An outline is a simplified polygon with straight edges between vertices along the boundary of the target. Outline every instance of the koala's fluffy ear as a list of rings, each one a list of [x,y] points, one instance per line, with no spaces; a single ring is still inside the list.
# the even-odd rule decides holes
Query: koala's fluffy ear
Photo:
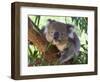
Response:
[[[52,20],[50,19],[46,20],[49,22],[52,22]]]
[[[49,19],[48,20],[49,23],[55,22],[55,20]]]
[[[46,26],[43,27],[43,32],[45,35],[48,31],[48,25],[50,24],[51,20],[52,19],[48,19],[46,23]]]
[[[48,31],[48,29],[47,25],[44,29],[44,33],[45,35]]]
[[[74,29],[75,27],[74,26],[70,24],[66,24],[67,31],[68,35],[69,38],[73,39],[74,37],[73,32],[74,34]]]

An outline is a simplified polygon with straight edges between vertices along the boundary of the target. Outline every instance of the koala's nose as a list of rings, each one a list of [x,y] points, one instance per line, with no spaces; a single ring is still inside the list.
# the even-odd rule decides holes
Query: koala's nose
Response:
[[[54,38],[56,41],[59,37],[59,32],[55,32],[54,34]]]

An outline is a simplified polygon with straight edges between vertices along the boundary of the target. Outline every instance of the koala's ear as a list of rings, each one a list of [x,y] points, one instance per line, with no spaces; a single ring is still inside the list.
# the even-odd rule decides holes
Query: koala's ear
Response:
[[[44,32],[42,33],[46,34],[48,32],[48,28],[46,26],[44,29]]]
[[[46,20],[49,22],[52,22],[52,20],[50,19]]]
[[[74,32],[75,27],[73,26],[75,25],[67,24],[66,25],[67,31],[72,32]]]
[[[66,24],[67,28],[74,28],[74,25],[70,24]]]
[[[49,23],[55,22],[55,20],[49,19],[48,20]]]

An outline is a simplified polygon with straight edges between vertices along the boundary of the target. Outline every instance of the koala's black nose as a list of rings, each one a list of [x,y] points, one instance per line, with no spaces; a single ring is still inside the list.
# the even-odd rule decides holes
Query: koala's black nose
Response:
[[[59,32],[55,32],[54,34],[54,38],[56,41],[59,37]]]

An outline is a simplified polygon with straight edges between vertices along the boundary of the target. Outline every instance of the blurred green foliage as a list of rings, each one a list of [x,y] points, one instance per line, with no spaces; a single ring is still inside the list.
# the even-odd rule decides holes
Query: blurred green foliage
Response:
[[[79,56],[75,57],[74,58],[72,64],[87,64],[88,62],[88,37],[87,33],[88,19],[87,17],[72,17],[58,16],[41,16],[37,15],[39,16],[35,15],[37,16],[33,15],[35,16],[29,16],[32,21],[40,28],[38,29],[42,29],[43,26],[46,25],[47,20],[50,19],[56,20],[67,24],[71,24],[75,26],[76,28],[75,27],[75,32],[76,32],[80,40],[81,46]],[[42,53],[40,52],[39,51],[34,44],[28,44],[28,66],[45,66],[49,65],[44,59]],[[56,66],[56,63],[55,64]]]

